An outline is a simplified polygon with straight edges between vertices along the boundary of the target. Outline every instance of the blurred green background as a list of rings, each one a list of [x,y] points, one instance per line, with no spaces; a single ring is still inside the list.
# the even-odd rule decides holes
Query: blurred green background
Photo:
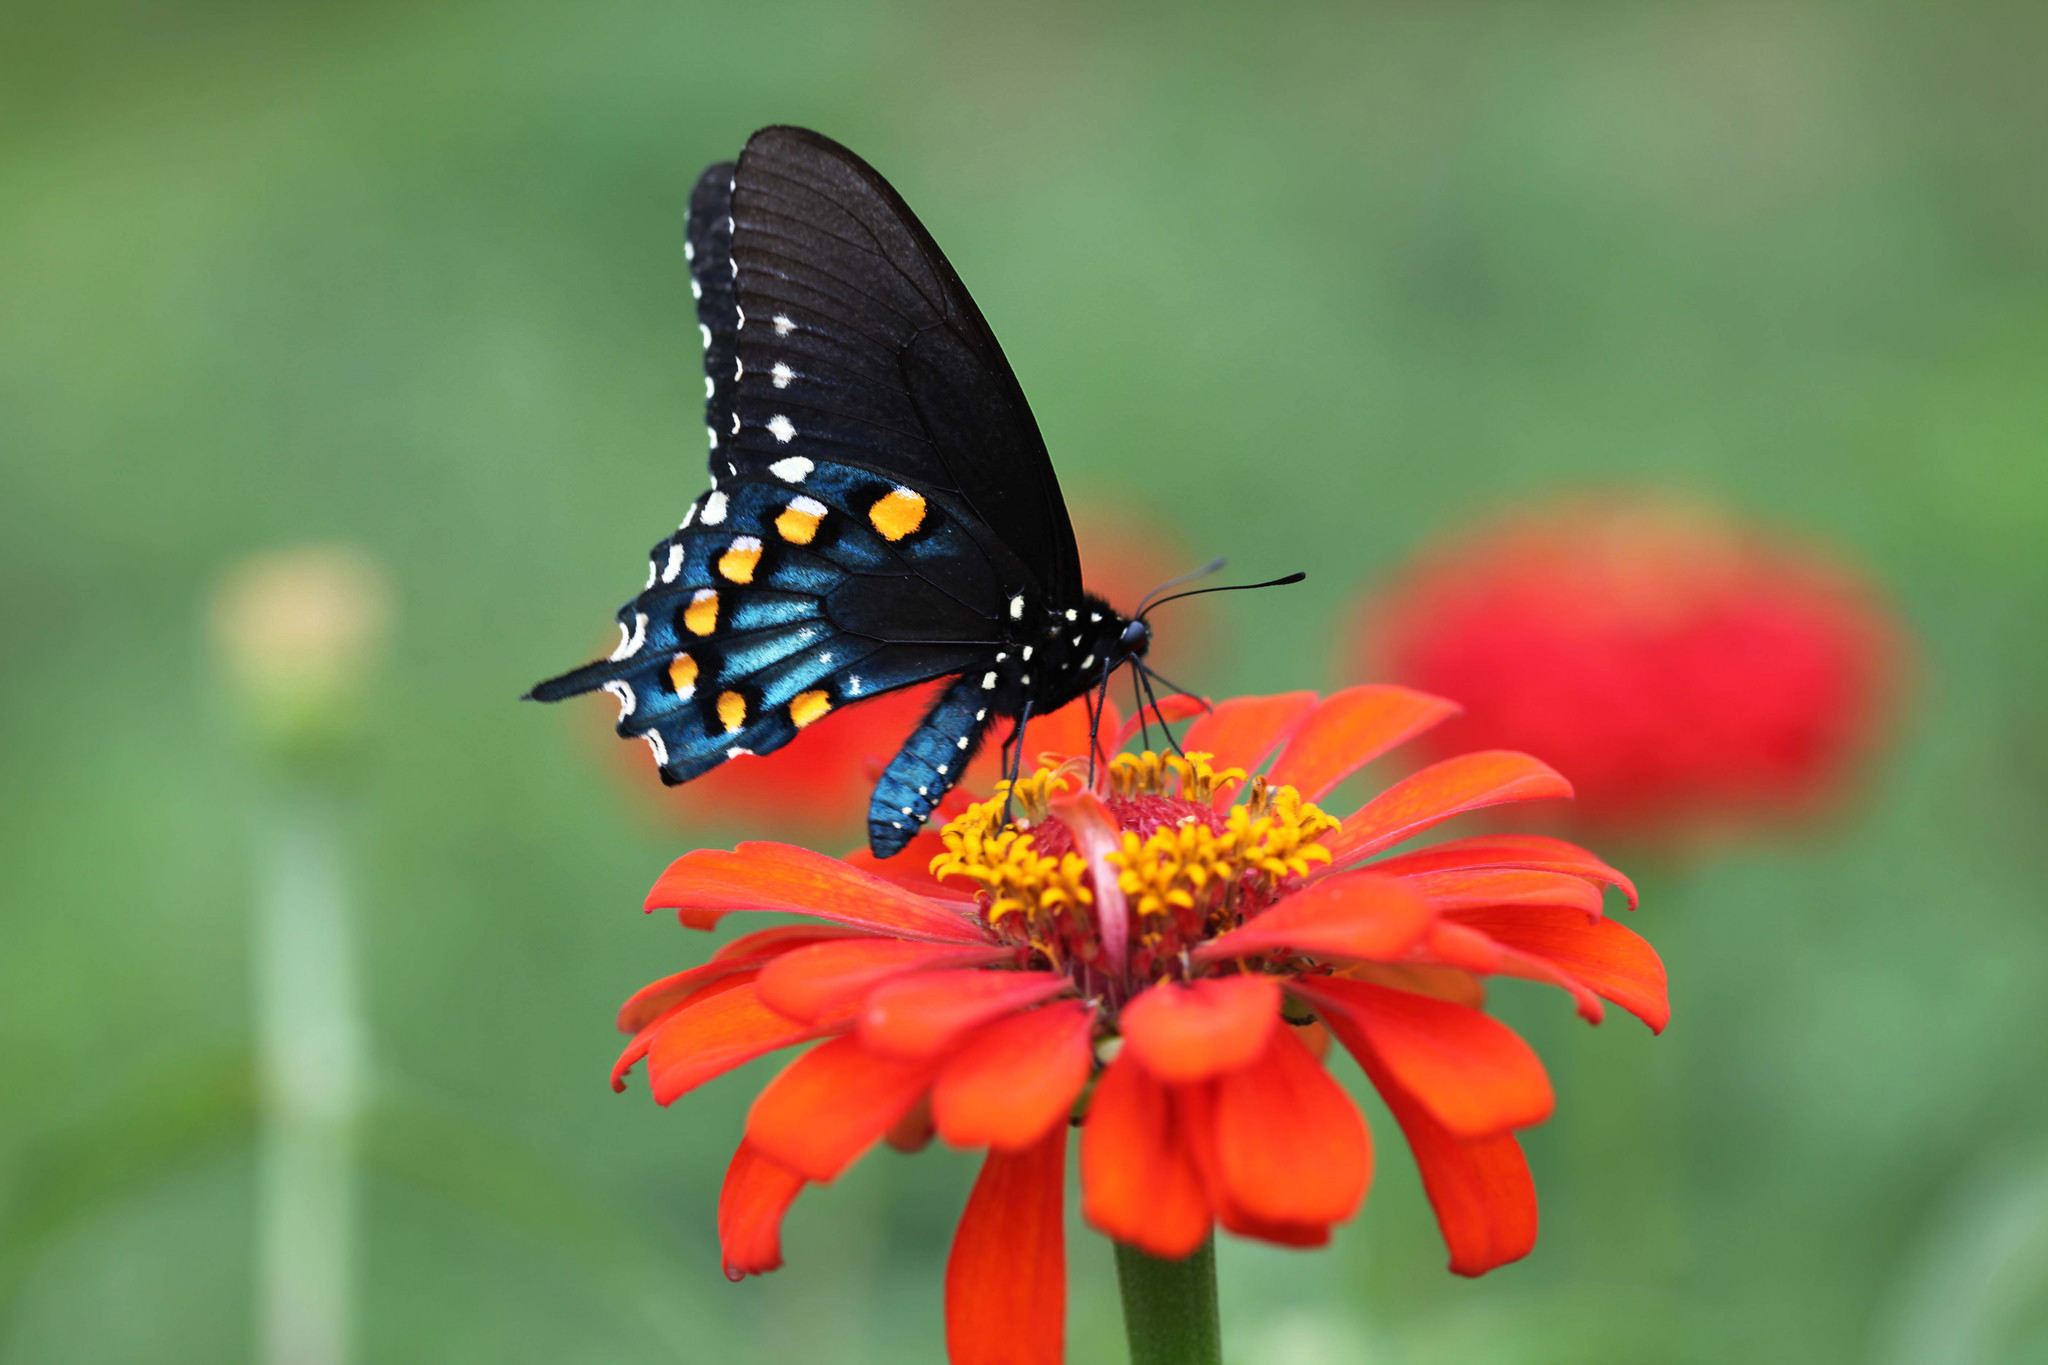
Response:
[[[1661,1041],[1625,1019],[1588,1034],[1558,997],[1502,990],[1499,1008],[1552,1058],[1561,1117],[1528,1140],[1546,1203],[1536,1255],[1474,1284],[1451,1278],[1399,1138],[1380,1110],[1376,1192],[1327,1254],[1223,1247],[1224,1317],[1237,1361],[2048,1361],[2048,839],[2048,157],[2048,10],[2038,5],[1256,4],[580,3],[8,3],[0,18],[0,1192],[0,1360],[182,1363],[249,1358],[252,1258],[251,836],[266,789],[207,650],[206,597],[243,554],[311,540],[363,545],[394,580],[398,625],[346,809],[377,1088],[365,1139],[357,1336],[362,1361],[939,1360],[942,1263],[973,1158],[881,1153],[797,1206],[781,1274],[733,1287],[720,1278],[712,1208],[759,1066],[667,1110],[606,1089],[617,1001],[708,948],[637,902],[686,837],[659,822],[594,755],[586,716],[514,704],[527,683],[584,656],[703,476],[697,341],[678,236],[691,178],[771,120],[812,124],[862,151],[904,191],[972,286],[1030,393],[1072,501],[1134,503],[1253,574],[1307,568],[1306,587],[1219,605],[1238,648],[1199,680],[1215,692],[1332,684],[1346,604],[1433,532],[1540,493],[1614,480],[1688,487],[1831,541],[1871,567],[1918,637],[1918,681],[1897,742],[1837,827],[1651,878],[1636,921],[1670,963],[1677,1019]],[[1122,1360],[1109,1256],[1073,1222],[1071,1359]]]

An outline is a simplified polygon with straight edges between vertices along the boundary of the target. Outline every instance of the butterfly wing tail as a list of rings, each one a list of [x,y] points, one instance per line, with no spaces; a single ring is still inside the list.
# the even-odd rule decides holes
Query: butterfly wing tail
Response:
[[[973,678],[961,678],[948,687],[882,774],[872,797],[868,824],[870,847],[876,858],[888,858],[902,850],[958,780],[988,731],[991,715],[987,694]]]

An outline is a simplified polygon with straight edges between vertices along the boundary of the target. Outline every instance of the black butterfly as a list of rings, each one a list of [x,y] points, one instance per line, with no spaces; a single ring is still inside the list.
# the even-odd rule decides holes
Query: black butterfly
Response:
[[[737,161],[707,168],[691,194],[686,243],[704,345],[712,486],[652,553],[646,588],[618,612],[622,641],[611,656],[535,686],[530,696],[550,702],[603,687],[620,701],[619,734],[648,742],[665,783],[687,782],[734,756],[772,752],[834,708],[938,677],[955,677],[882,775],[869,808],[869,845],[879,857],[900,851],[956,781],[992,724],[1056,710],[1147,653],[1151,629],[1084,591],[1073,531],[1048,454],[1021,389],[988,325],[937,245],[893,188],[853,152],[808,129],[769,126],[752,136]]]

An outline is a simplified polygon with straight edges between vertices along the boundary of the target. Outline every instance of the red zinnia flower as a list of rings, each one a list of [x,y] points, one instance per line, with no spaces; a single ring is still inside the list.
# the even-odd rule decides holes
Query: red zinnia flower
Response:
[[[1453,713],[1450,703],[1399,687],[1363,686],[1319,700],[1312,692],[1232,699],[1192,723],[1181,755],[1098,755],[1089,788],[1085,710],[1077,703],[1026,738],[1053,753],[1004,801],[950,802],[951,822],[887,863],[764,842],[688,853],[668,868],[645,902],[707,930],[732,911],[780,911],[808,919],[739,936],[704,965],[651,985],[625,1004],[619,1024],[635,1035],[614,1069],[615,1087],[643,1057],[660,1104],[775,1048],[818,1040],[758,1095],[725,1182],[718,1224],[729,1275],[759,1273],[780,1265],[779,1220],[805,1184],[828,1182],[885,1135],[902,1146],[929,1136],[989,1152],[956,1234],[947,1276],[948,1343],[955,1362],[1057,1361],[1064,1331],[1063,1187],[1070,1116],[1078,1115],[1084,1216],[1105,1234],[1162,1258],[1189,1256],[1213,1227],[1292,1246],[1321,1245],[1361,1204],[1372,1170],[1365,1120],[1319,1060],[1331,1034],[1358,1060],[1409,1139],[1457,1272],[1473,1276],[1527,1254],[1537,1233],[1535,1193],[1514,1132],[1548,1117],[1553,1092],[1527,1044],[1480,1009],[1479,975],[1505,973],[1558,984],[1597,1023],[1606,998],[1660,1030],[1668,1015],[1663,968],[1648,944],[1600,912],[1604,886],[1633,886],[1593,854],[1554,838],[1502,835],[1461,839],[1387,857],[1386,851],[1462,811],[1571,793],[1558,773],[1524,753],[1468,753],[1401,780],[1341,823],[1311,804],[1360,766]]]
[[[1539,751],[1569,776],[1578,794],[1572,815],[1585,825],[1663,835],[1822,809],[1876,738],[1895,670],[1896,633],[1869,591],[1849,571],[1810,550],[1780,543],[1711,510],[1637,497],[1565,504],[1481,528],[1424,557],[1400,587],[1373,606],[1356,650],[1358,669],[1460,698],[1466,715],[1431,738],[1442,752],[1497,745]]]

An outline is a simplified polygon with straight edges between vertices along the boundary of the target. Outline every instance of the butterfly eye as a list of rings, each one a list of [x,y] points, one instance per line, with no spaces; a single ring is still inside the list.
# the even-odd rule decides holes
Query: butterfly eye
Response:
[[[1125,627],[1120,638],[1120,648],[1126,656],[1142,657],[1148,652],[1152,637],[1151,627],[1142,620],[1131,620]]]

